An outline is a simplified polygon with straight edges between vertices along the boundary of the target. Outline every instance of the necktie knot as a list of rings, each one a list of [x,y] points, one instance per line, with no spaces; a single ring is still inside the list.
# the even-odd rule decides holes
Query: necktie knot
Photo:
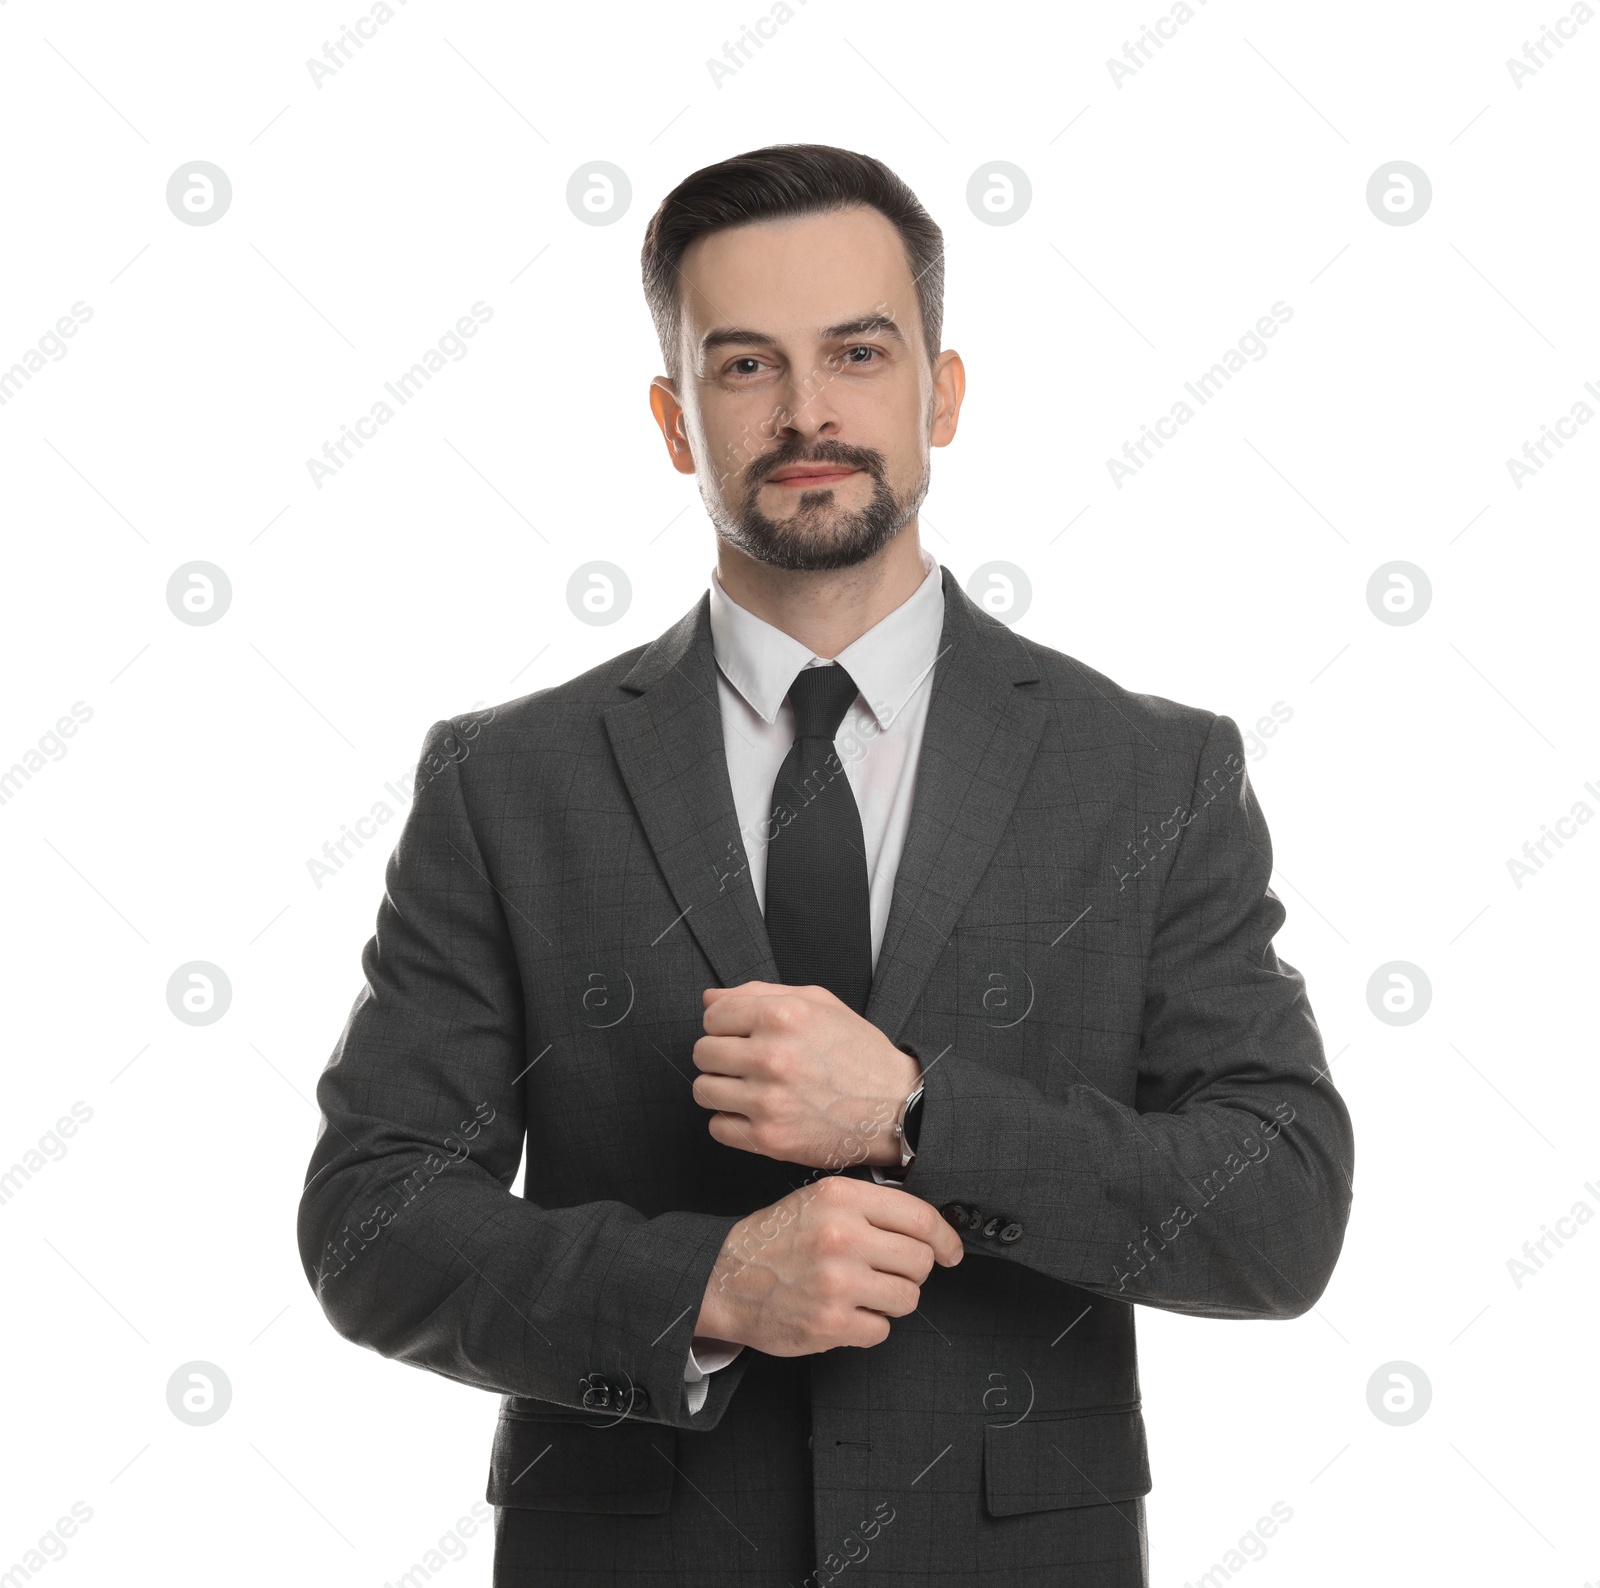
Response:
[[[844,668],[836,664],[803,668],[796,677],[787,696],[795,712],[797,738],[821,738],[831,743],[858,692],[856,684]]]

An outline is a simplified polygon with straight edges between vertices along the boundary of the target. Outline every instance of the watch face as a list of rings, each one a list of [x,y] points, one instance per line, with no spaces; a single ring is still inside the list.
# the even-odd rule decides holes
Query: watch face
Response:
[[[914,1154],[917,1145],[923,1096],[920,1087],[906,1106],[903,1123],[903,1139],[905,1146],[903,1153],[903,1161],[909,1162],[908,1154]]]

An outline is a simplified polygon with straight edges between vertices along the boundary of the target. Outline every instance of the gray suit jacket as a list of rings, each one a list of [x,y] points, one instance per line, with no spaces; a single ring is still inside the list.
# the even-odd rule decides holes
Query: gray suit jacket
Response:
[[[380,1353],[502,1396],[487,1494],[497,1509],[496,1583],[750,1584],[850,1583],[1142,1585],[1146,1579],[1143,1497],[1151,1486],[1135,1358],[1134,1303],[1214,1318],[1294,1318],[1317,1301],[1339,1253],[1351,1197],[1352,1136],[1299,975],[1271,947],[1285,912],[1270,888],[1271,846],[1231,719],[1125,690],[1071,658],[1016,634],[976,606],[944,569],[945,617],[910,827],[866,1018],[919,1052],[927,1072],[919,1151],[903,1184],[962,1230],[967,1260],[930,1274],[919,1305],[877,1348],[780,1359],[748,1348],[712,1378],[703,1411],[687,1412],[683,1368],[708,1276],[733,1223],[824,1173],[717,1144],[690,1092],[704,986],[779,979],[745,864],[724,757],[706,596],[660,638],[556,687],[430,729],[353,1010],[317,1088],[323,1119],[299,1213],[305,1271],[337,1332]],[[526,1145],[526,1188],[510,1193]]]

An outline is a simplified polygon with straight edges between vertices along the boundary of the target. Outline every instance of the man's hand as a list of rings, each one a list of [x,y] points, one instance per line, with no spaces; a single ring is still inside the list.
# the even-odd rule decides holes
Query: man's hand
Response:
[[[702,1073],[693,1083],[692,1094],[699,1104],[715,1111],[708,1128],[718,1142],[786,1162],[832,1169],[859,1162],[887,1166],[900,1164],[900,1149],[892,1130],[901,1106],[918,1082],[921,1067],[878,1029],[821,986],[792,987],[753,981],[732,989],[710,988],[703,992],[705,1033],[694,1046],[693,1060]]]
[[[836,1174],[809,1184],[745,1218],[729,1232],[707,1286],[694,1334],[746,1345],[774,1356],[801,1356],[845,1346],[872,1347],[888,1338],[891,1318],[913,1313],[934,1262],[950,1267],[962,1260],[965,1251],[958,1233],[931,1205],[904,1191]]]

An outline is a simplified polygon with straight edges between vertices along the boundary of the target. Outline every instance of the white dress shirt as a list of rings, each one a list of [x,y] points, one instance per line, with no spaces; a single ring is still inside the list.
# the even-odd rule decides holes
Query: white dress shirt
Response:
[[[889,914],[895,878],[910,822],[918,761],[944,615],[942,580],[937,560],[923,548],[924,579],[911,596],[838,654],[836,661],[849,672],[859,691],[834,740],[861,817],[869,882],[872,962],[875,968]],[[716,660],[722,732],[733,797],[756,900],[765,909],[766,835],[776,777],[795,737],[795,714],[786,697],[795,677],[804,667],[833,665],[795,639],[732,601],[713,569],[710,585],[710,623]],[[743,1347],[696,1337],[684,1371],[690,1413],[698,1412],[706,1401],[708,1374],[730,1363]],[[894,1183],[873,1165],[871,1174],[880,1183]]]

